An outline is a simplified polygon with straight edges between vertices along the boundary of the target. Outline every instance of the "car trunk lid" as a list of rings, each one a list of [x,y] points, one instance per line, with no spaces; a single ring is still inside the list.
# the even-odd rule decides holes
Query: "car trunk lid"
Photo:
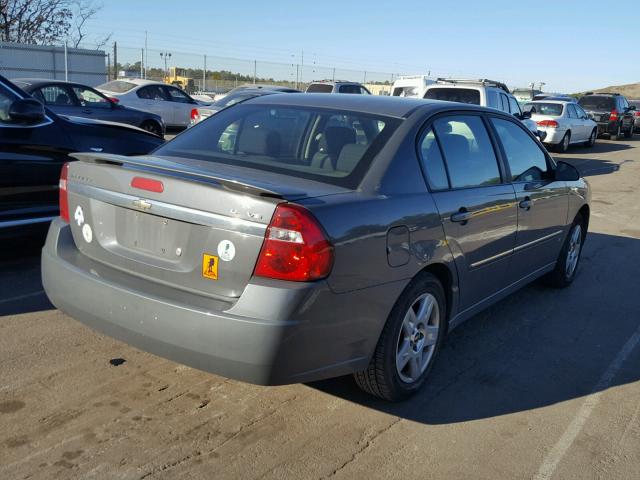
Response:
[[[294,179],[284,186],[285,179],[244,168],[158,157],[124,157],[113,155],[77,154],[79,161],[70,164],[67,183],[71,228],[75,243],[81,252],[94,260],[139,277],[193,293],[228,299],[240,296],[251,276],[264,239],[264,234],[278,203],[334,193],[342,188],[306,180]]]

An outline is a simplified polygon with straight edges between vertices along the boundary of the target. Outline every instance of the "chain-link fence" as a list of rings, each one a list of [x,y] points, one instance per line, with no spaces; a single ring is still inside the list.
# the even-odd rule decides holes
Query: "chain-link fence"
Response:
[[[126,47],[116,45],[110,55],[114,62],[110,78],[117,76],[144,78],[176,84],[190,93],[197,93],[219,94],[243,84],[275,84],[304,90],[309,82],[316,80],[346,80],[367,84],[375,95],[388,93],[390,86],[398,74],[381,72],[348,69],[302,63],[299,59],[290,63],[282,63],[259,60],[243,59],[209,55]]]

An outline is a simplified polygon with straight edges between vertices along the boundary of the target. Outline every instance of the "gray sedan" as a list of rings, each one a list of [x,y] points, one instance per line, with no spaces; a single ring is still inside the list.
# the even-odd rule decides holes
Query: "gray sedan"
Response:
[[[224,110],[156,150],[152,156],[130,157],[84,153],[62,170],[61,216],[52,223],[42,257],[43,282],[48,296],[58,308],[95,329],[156,354],[220,375],[266,385],[305,382],[352,373],[363,390],[392,401],[408,397],[424,384],[447,332],[483,309],[541,276],[554,287],[567,287],[575,278],[589,222],[589,186],[571,165],[554,161],[530,132],[512,115],[471,105],[390,97],[310,94],[262,96]]]

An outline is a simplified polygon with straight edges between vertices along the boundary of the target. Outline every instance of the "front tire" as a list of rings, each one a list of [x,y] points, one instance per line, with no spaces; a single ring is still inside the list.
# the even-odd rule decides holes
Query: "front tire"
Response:
[[[447,330],[445,293],[442,286],[436,277],[429,273],[423,273],[414,279],[401,295],[394,306],[387,320],[367,369],[354,374],[355,380],[359,387],[368,393],[389,401],[398,401],[409,397],[421,388],[431,369]]]
[[[582,249],[586,235],[586,225],[581,215],[579,213],[574,220],[559,255],[555,268],[545,278],[547,284],[556,288],[566,288],[572,283],[576,276],[581,256]]]

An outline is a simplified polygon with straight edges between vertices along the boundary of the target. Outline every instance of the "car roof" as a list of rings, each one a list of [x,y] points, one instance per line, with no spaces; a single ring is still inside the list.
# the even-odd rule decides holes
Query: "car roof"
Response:
[[[120,77],[115,79],[107,81],[106,83],[109,83],[113,81],[122,81],[132,83],[139,86],[152,84],[163,85],[167,85],[163,82],[145,79],[137,78]]]
[[[347,110],[367,114],[404,118],[408,117],[414,110],[421,107],[437,109],[444,107],[451,109],[467,109],[489,110],[482,107],[472,105],[415,98],[369,95],[333,95],[321,93],[310,93],[302,95],[281,94],[277,94],[255,97],[243,103],[248,104],[261,105],[320,108]]]
[[[72,85],[81,85],[85,87],[94,88],[81,83],[61,80],[57,79],[26,78],[16,78],[11,81],[27,85],[30,89],[32,88],[36,88],[43,85],[57,84]]]

